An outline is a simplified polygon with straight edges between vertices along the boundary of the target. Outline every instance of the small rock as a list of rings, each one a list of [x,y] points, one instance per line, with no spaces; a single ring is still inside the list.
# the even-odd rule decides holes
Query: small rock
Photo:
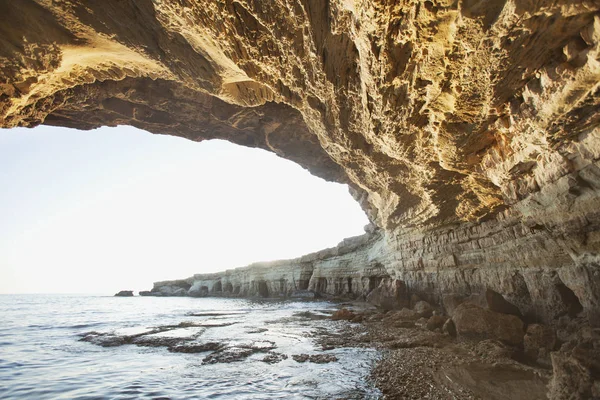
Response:
[[[351,311],[345,308],[340,309],[335,312],[334,312],[331,318],[333,320],[345,320],[349,321],[356,317],[356,314],[355,314]]]
[[[413,310],[417,315],[419,317],[429,318],[433,313],[433,310],[431,306],[428,302],[424,301],[418,301],[415,305],[413,309]]]
[[[303,363],[309,360],[310,356],[307,354],[299,354],[297,355],[292,355],[292,359],[297,362],[302,363]]]
[[[313,363],[321,364],[333,362],[338,361],[337,357],[335,355],[329,354],[315,354],[317,355],[312,355],[309,357],[309,361]]]
[[[428,320],[427,318],[423,317],[422,317],[415,321],[415,326],[419,327],[420,328],[425,328],[427,324]]]
[[[359,323],[363,322],[363,316],[361,315],[356,315],[355,317],[351,319],[351,322],[355,323]]]
[[[288,356],[285,354],[273,352],[269,352],[262,360],[263,362],[271,364],[277,363],[282,361],[288,359]]]
[[[427,322],[426,327],[428,330],[433,331],[436,329],[443,327],[446,321],[446,317],[444,317],[440,315],[432,315]]]

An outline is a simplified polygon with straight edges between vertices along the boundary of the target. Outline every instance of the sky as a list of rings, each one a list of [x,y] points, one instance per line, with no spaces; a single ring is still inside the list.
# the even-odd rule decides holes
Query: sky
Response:
[[[185,278],[197,273],[214,272],[255,262],[296,257],[334,245],[346,237],[362,234],[367,218],[348,192],[347,186],[328,182],[314,176],[298,165],[264,150],[247,148],[217,140],[198,143],[176,137],[156,135],[128,126],[105,127],[90,131],[44,126],[0,130],[0,293],[87,293],[112,294],[120,290],[150,290],[154,281]]]

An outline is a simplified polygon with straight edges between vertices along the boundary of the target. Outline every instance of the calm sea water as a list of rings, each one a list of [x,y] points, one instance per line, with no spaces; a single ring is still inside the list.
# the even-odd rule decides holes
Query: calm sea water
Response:
[[[380,393],[368,382],[369,371],[378,356],[377,352],[367,349],[339,348],[325,351],[315,343],[315,334],[321,331],[338,332],[344,323],[327,320],[302,318],[307,314],[324,315],[334,306],[324,302],[257,302],[235,299],[154,298],[150,297],[120,298],[101,296],[59,295],[0,295],[0,399],[141,399],[377,399]],[[196,342],[217,342],[229,345],[255,341],[272,343],[275,352],[287,355],[287,359],[273,364],[263,363],[264,353],[256,353],[238,362],[208,364],[202,362],[210,352],[188,354],[169,352],[166,347],[143,347],[130,344],[113,347],[104,347],[79,340],[87,332],[130,334],[150,328],[183,323],[206,324],[204,328],[193,328]],[[339,361],[323,364],[294,362],[292,354],[334,354]],[[192,330],[176,329],[156,334],[165,337],[190,334]]]

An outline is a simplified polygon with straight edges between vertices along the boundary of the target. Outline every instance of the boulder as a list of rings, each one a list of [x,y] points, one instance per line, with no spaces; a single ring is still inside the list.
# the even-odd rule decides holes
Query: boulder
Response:
[[[343,308],[334,312],[331,318],[333,320],[345,320],[349,321],[354,319],[357,315],[353,312],[347,309]]]
[[[426,327],[428,330],[433,331],[436,329],[441,328],[443,327],[447,319],[446,317],[440,315],[436,315],[434,314],[429,318],[427,322]]]
[[[501,294],[486,287],[486,290],[481,293],[467,296],[456,294],[447,294],[443,296],[442,301],[447,314],[453,316],[456,309],[459,305],[467,302],[498,313],[514,315],[520,317],[521,315],[519,308],[506,300]]]
[[[395,319],[398,320],[417,320],[419,317],[417,313],[415,311],[407,309],[408,308],[404,308],[399,311],[395,313]]]
[[[114,296],[119,297],[132,297],[134,296],[133,291],[127,290],[122,290],[115,294]]]
[[[433,313],[433,309],[429,303],[425,301],[418,301],[414,306],[413,310],[417,315],[418,317],[429,318]]]
[[[478,306],[471,303],[461,303],[454,311],[454,315],[452,319],[455,325],[458,336],[467,338],[480,339],[497,339],[511,345],[519,345],[523,343],[524,331],[524,325],[520,318],[513,315],[498,313]]]
[[[513,315],[521,317],[520,309],[514,305],[506,300],[501,294],[492,290],[488,288],[482,296],[488,309],[492,311],[500,313]]]

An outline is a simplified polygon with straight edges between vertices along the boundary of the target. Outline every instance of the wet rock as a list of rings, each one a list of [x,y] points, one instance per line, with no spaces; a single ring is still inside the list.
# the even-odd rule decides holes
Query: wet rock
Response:
[[[224,346],[224,344],[217,342],[208,342],[204,343],[179,343],[168,347],[168,351],[176,353],[199,353],[211,351],[217,351],[221,350]]]
[[[93,332],[88,333],[84,334],[80,341],[87,342],[100,346],[105,347],[114,347],[124,345],[132,342],[126,337],[119,336],[107,333]]]
[[[555,348],[557,343],[556,336],[553,329],[547,326],[539,324],[530,324],[527,328],[523,343],[525,355],[532,360],[549,367],[551,364],[550,354]]]
[[[241,361],[253,354],[263,352],[269,352],[275,348],[275,343],[270,341],[254,341],[256,342],[244,343],[234,343],[228,346],[226,346],[204,358],[202,362],[206,364],[227,363]]]
[[[213,353],[204,358],[202,361],[203,364],[229,363],[234,362],[241,361],[245,359],[256,352],[250,348],[246,348],[234,347],[235,348],[230,348]]]
[[[303,363],[309,361],[313,363],[322,364],[327,363],[334,362],[338,360],[336,356],[329,354],[316,354],[312,355],[304,354],[300,354],[296,355],[292,355],[292,357],[296,362]]]
[[[355,313],[345,308],[343,308],[339,310],[335,311],[331,317],[332,320],[344,320],[349,321],[356,317]]]
[[[132,297],[134,296],[133,291],[127,290],[124,290],[120,291],[113,296],[117,297]]]
[[[284,360],[288,359],[288,356],[285,354],[273,352],[270,352],[261,360],[266,363],[273,364],[278,363]]]
[[[315,354],[317,355],[312,355],[309,357],[309,361],[313,363],[320,364],[328,363],[338,361],[337,357],[335,355],[329,354]]]
[[[433,315],[427,320],[426,327],[427,329],[431,331],[443,327],[447,319],[446,317],[439,315]]]
[[[456,337],[457,333],[455,325],[452,319],[448,319],[444,324],[442,328],[442,332],[450,336],[451,337]]]
[[[425,301],[418,301],[415,305],[413,309],[413,310],[419,318],[420,317],[429,318],[433,313],[433,309],[429,303]]]
[[[523,342],[524,330],[523,323],[517,316],[497,313],[480,307],[470,303],[463,303],[456,308],[452,319],[456,327],[458,336],[477,339],[481,339],[494,338],[513,345],[519,345]]]
[[[292,359],[297,362],[299,363],[303,363],[309,360],[310,356],[307,354],[298,354],[296,355],[292,355]]]

